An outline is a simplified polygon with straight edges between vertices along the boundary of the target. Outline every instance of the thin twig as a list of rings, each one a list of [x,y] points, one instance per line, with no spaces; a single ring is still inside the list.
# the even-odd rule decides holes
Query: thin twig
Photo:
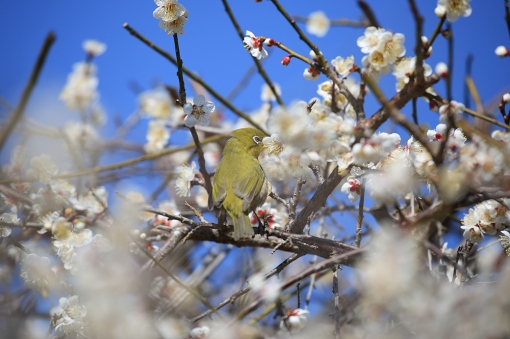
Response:
[[[356,228],[356,238],[355,243],[358,248],[360,247],[362,238],[362,227],[364,215],[363,214],[364,207],[365,193],[365,185],[364,180],[362,180],[361,185],[360,199],[358,213]]]
[[[302,187],[305,182],[307,181],[301,178],[298,178],[294,191],[292,198],[289,205],[290,206],[289,211],[289,219],[288,224],[292,223],[294,221],[296,214],[296,208],[299,201],[299,199],[301,192]]]
[[[259,73],[262,77],[271,90],[276,99],[278,103],[281,107],[285,108],[285,105],[279,94],[277,92],[275,87],[273,83],[264,69],[261,62],[256,58],[252,56],[252,58],[255,63]],[[244,41],[244,36],[243,32],[232,11],[229,5],[227,0],[221,0],[229,17],[234,26],[236,31],[242,42]]]
[[[191,322],[195,322],[208,316],[214,311],[217,311],[223,307],[234,302],[241,296],[245,294],[250,291],[252,288],[249,283],[248,286],[241,290],[235,293],[220,303],[215,307],[211,310],[209,310],[195,317],[190,320]],[[296,253],[289,257],[272,270],[263,276],[263,281],[264,281],[275,275],[279,273],[287,266],[302,256],[302,254]]]
[[[333,269],[333,292],[334,296],[335,312],[335,338],[337,339],[341,338],[340,333],[341,327],[341,323],[340,321],[341,317],[340,302],[340,298],[338,282],[338,272],[340,271],[341,267],[340,265],[336,265]]]
[[[193,80],[201,85],[212,95],[225,106],[229,108],[233,113],[240,117],[244,119],[253,126],[268,135],[264,128],[263,128],[249,117],[249,116],[238,109],[234,106],[227,100],[223,97],[200,77],[195,74],[183,66],[182,69],[183,73]],[[151,48],[175,65],[177,65],[177,61],[172,55],[165,51],[143,36],[130,26],[126,23],[122,26],[131,34],[137,38]]]
[[[146,255],[173,280],[180,286],[194,296],[206,306],[210,309],[211,313],[217,314],[220,319],[224,318],[214,308],[207,300],[194,289],[185,284],[181,279],[176,276],[165,267],[149,252],[135,239],[131,239],[140,250]]]
[[[374,13],[370,6],[369,6],[367,2],[360,0],[358,0],[358,5],[365,15],[368,21],[370,26],[379,27],[381,27],[377,19],[376,18]]]
[[[9,136],[12,132],[24,112],[29,99],[36,84],[51,47],[55,40],[55,36],[53,32],[49,32],[46,37],[28,81],[24,89],[19,103],[5,126],[0,133],[0,150],[2,149]]]
[[[428,50],[428,46],[424,51],[422,40],[421,41],[422,34],[423,18],[420,14],[416,5],[415,0],[408,0],[415,23],[416,28],[415,29],[415,37],[416,41],[415,52],[416,57],[415,68],[416,79],[418,83],[424,83],[424,71],[423,64],[424,54]]]

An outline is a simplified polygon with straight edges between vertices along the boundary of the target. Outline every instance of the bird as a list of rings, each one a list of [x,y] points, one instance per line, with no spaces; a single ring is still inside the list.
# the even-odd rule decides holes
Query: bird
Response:
[[[214,209],[218,218],[218,223],[223,224],[226,219],[225,211],[232,220],[234,228],[234,239],[238,240],[244,236],[253,236],[254,232],[248,214],[265,203],[270,187],[258,158],[265,147],[262,141],[265,136],[264,132],[254,128],[242,128],[232,131],[223,151],[221,160],[215,172],[212,193],[209,197],[209,210]]]

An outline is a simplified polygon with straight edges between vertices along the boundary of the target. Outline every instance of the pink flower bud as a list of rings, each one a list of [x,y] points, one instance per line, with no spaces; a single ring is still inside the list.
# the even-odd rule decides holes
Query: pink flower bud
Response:
[[[510,56],[510,52],[507,47],[503,46],[498,46],[495,51],[495,54],[500,57],[506,57]]]
[[[269,38],[265,40],[265,44],[269,47],[271,47],[275,45],[276,45],[277,42],[273,39]]]
[[[439,76],[443,78],[447,78],[449,74],[448,66],[443,62],[439,62],[436,66],[435,69],[435,73],[439,75]]]
[[[281,59],[281,64],[284,66],[290,65],[289,64],[291,60],[291,56],[289,55],[286,56]]]

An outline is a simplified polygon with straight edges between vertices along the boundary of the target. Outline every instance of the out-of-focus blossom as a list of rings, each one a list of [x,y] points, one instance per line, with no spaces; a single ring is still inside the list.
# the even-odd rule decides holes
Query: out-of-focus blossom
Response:
[[[198,327],[191,330],[190,333],[190,337],[193,339],[204,339],[208,338],[209,330],[210,332],[209,327],[205,326],[201,326],[203,327]]]
[[[0,215],[0,221],[7,223],[14,224],[15,224],[19,223],[20,219],[18,218],[17,213],[11,213],[4,213]],[[8,237],[12,232],[11,228],[7,226],[0,226],[0,238],[3,237]]]
[[[369,139],[363,139],[358,143],[353,146],[352,151],[354,158],[354,163],[361,165],[372,162],[373,163],[377,163],[390,152],[396,148],[400,143],[400,136],[395,133],[390,134],[386,133],[373,134]]]
[[[182,165],[177,179],[175,184],[177,195],[184,197],[188,197],[192,195],[190,191],[191,187],[191,182],[196,178],[201,177],[199,172],[194,161],[191,165],[187,164]]]
[[[163,88],[158,87],[154,89],[142,92],[138,98],[140,109],[150,117],[156,119],[161,119],[163,120],[171,118],[173,106],[169,92]]]
[[[404,87],[409,81],[409,77],[414,73],[416,65],[416,57],[409,58],[405,57],[398,60],[393,66],[393,74],[396,78],[397,82],[396,87],[397,92],[401,91]],[[431,76],[432,72],[431,66],[423,62],[423,72],[424,76]]]
[[[50,270],[50,260],[46,257],[41,257],[35,254],[31,253],[22,261],[21,266],[21,277],[23,278],[25,286],[38,292],[45,297],[48,296],[49,291],[48,289],[55,281],[54,273]]]
[[[354,62],[354,58],[352,55],[344,59],[343,57],[338,56],[334,59],[331,62],[331,63],[337,72],[343,76],[347,76],[349,74],[353,71]]]
[[[105,237],[101,234],[96,234],[93,239],[93,242],[95,246],[98,250],[100,252],[110,252],[113,248],[113,247],[110,241]]]
[[[97,88],[99,82],[96,76],[96,66],[87,62],[81,62],[73,64],[73,71],[69,74],[66,85],[64,87],[59,97],[66,105],[69,110],[82,112],[91,105],[94,100],[98,97]]]
[[[96,40],[85,40],[82,45],[83,48],[87,54],[91,57],[96,57],[102,54],[106,51],[107,47],[106,44],[100,42]]]
[[[295,178],[299,178],[304,176],[306,172],[310,170],[308,167],[310,160],[300,149],[290,146],[286,146],[285,148],[279,156],[283,163],[285,172],[291,177]]]
[[[165,121],[158,120],[154,120],[149,122],[149,126],[146,137],[148,142],[144,146],[145,151],[148,153],[152,153],[157,152],[163,150],[167,143],[170,137],[170,132],[166,125]]]
[[[175,203],[175,201],[171,200],[161,202],[158,206],[158,210],[161,211],[174,215],[180,215],[181,212],[180,212]],[[167,217],[160,215],[155,215],[154,218],[155,218],[154,223],[156,225],[162,225],[170,227],[180,225],[180,221],[167,218]]]
[[[85,328],[84,318],[87,314],[87,310],[85,306],[81,304],[77,295],[75,295],[69,298],[60,298],[59,303],[59,307],[52,309],[51,313],[58,316],[55,329],[59,332],[63,333],[67,335],[72,334],[79,334]]]
[[[510,93],[505,93],[502,97],[502,101],[506,103],[510,103]]]
[[[154,214],[145,211],[142,209],[151,208],[151,206],[146,204],[144,196],[140,192],[130,191],[126,196],[132,206],[133,207],[138,209],[138,217],[140,220],[147,221],[153,218]]]
[[[246,36],[243,40],[245,47],[250,53],[252,56],[259,60],[268,56],[268,52],[263,48],[264,43],[263,39],[255,36],[252,32],[247,30],[246,32]]]
[[[307,318],[310,314],[309,310],[304,310],[300,308],[293,310],[288,308],[286,316],[282,320],[280,324],[280,329],[285,329],[292,333],[296,333],[300,331],[300,330],[304,328],[307,322]]]
[[[448,106],[448,104],[444,105],[439,108],[440,120],[441,123],[446,124],[448,121],[448,110],[450,110],[453,118],[454,120],[458,119],[464,110],[465,108],[464,104],[452,100]]]
[[[448,67],[445,62],[440,62],[436,65],[435,69],[435,73],[441,77],[446,78],[447,78],[449,73]]]
[[[184,120],[184,124],[188,127],[194,127],[197,121],[202,126],[208,126],[210,122],[210,118],[209,116],[215,109],[214,103],[210,101],[206,101],[204,95],[198,95],[193,99],[193,104],[187,102],[183,107],[184,112],[186,116]]]
[[[315,35],[319,37],[324,37],[327,33],[330,27],[330,21],[327,17],[323,11],[317,11],[310,14],[307,20],[306,25],[307,32],[311,34]]]
[[[52,177],[58,173],[58,169],[51,159],[51,157],[43,153],[42,155],[34,157],[30,160],[30,168],[27,172],[27,176],[34,179],[38,180],[42,183],[47,184],[51,181]]]
[[[320,69],[314,66],[309,66],[311,67],[306,68],[303,73],[303,78],[304,76],[305,80],[310,80],[314,81],[317,80],[320,74]]]
[[[269,85],[265,84],[263,84],[261,90],[261,100],[264,102],[271,102],[276,101],[276,98]],[[280,86],[276,83],[273,83],[275,90],[278,95],[281,95],[281,90]]]
[[[92,125],[79,122],[71,121],[66,124],[64,128],[64,132],[69,140],[75,147],[84,148],[95,151],[97,148],[97,142],[99,139],[96,129]]]
[[[435,10],[436,15],[440,14],[445,12],[448,21],[453,22],[457,21],[460,16],[467,17],[471,15],[472,9],[469,3],[472,0],[438,0],[436,9]],[[441,17],[445,15],[443,14]]]
[[[503,46],[498,46],[495,50],[495,54],[500,57],[506,57],[510,56],[510,51],[507,47]]]

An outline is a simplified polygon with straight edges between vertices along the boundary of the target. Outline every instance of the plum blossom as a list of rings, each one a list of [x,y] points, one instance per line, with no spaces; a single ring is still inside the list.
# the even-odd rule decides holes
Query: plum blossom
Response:
[[[253,226],[259,226],[259,219],[262,223],[266,219],[269,228],[283,228],[288,218],[284,213],[280,212],[275,208],[273,208],[269,202],[265,202],[261,207],[257,208],[256,215],[252,212],[250,215],[250,221]]]
[[[361,182],[353,177],[351,177],[347,179],[347,181],[342,185],[341,190],[341,192],[348,195],[348,198],[351,202],[355,202],[358,198],[358,197],[361,193]]]
[[[43,153],[42,155],[34,157],[30,161],[30,168],[27,172],[27,176],[36,179],[42,183],[47,184],[51,181],[52,177],[58,173],[58,169],[51,159],[51,157]]]
[[[56,315],[58,318],[55,329],[59,332],[63,333],[67,335],[72,334],[78,334],[85,327],[84,318],[87,314],[87,310],[85,306],[81,304],[77,295],[75,295],[69,298],[60,298],[59,302],[59,306],[51,310],[51,313]]]
[[[469,3],[472,0],[438,0],[436,10],[435,8],[436,15],[442,13],[446,13],[446,17],[448,21],[453,22],[457,21],[460,16],[468,17],[472,14],[472,9]]]
[[[158,210],[161,211],[174,215],[180,215],[181,212],[179,210],[176,205],[175,201],[171,200],[161,202],[158,206]],[[160,215],[154,215],[154,224],[157,225],[162,225],[170,227],[180,225],[180,221],[167,218],[167,217]]]
[[[172,106],[171,98],[167,90],[159,87],[154,89],[142,92],[138,98],[140,109],[150,117],[156,119],[169,119],[172,114]]]
[[[276,98],[270,87],[265,82],[262,86],[261,93],[261,100],[264,102],[269,102],[276,101]],[[281,96],[281,90],[280,86],[276,83],[273,84],[273,85],[277,94]]]
[[[330,26],[330,21],[327,17],[324,12],[318,11],[310,14],[306,23],[306,28],[308,33],[315,35],[319,37],[324,37],[328,31]]]
[[[23,279],[25,286],[38,292],[43,296],[47,296],[49,292],[48,288],[54,283],[54,274],[51,270],[50,265],[50,260],[46,257],[41,257],[35,254],[31,253],[22,261],[21,266],[21,277]]]
[[[184,29],[184,25],[188,22],[187,15],[187,11],[184,16],[180,16],[176,19],[172,21],[167,21],[161,20],[158,25],[160,28],[164,30],[166,34],[171,35],[177,34],[182,35],[185,33]]]
[[[186,10],[183,5],[178,3],[178,0],[155,0],[155,4],[159,7],[153,11],[153,18],[160,19],[165,22],[171,22],[186,14]]]
[[[343,57],[338,56],[334,59],[331,62],[331,63],[337,72],[343,76],[346,76],[352,72],[354,64],[354,58],[352,55],[344,59]]]
[[[200,173],[197,168],[194,161],[191,165],[187,164],[182,165],[177,179],[175,184],[177,195],[184,197],[188,197],[192,195],[190,191],[191,187],[191,182],[197,178],[201,177]]]
[[[87,62],[81,62],[73,64],[73,71],[68,76],[67,82],[60,94],[59,99],[65,103],[67,108],[72,111],[84,111],[98,96],[97,87],[99,82],[96,76],[97,69],[94,64]]]
[[[310,313],[308,310],[304,310],[300,308],[293,310],[288,308],[286,316],[282,320],[280,324],[280,329],[285,329],[292,333],[296,333],[300,331],[305,326],[307,322],[307,318]]]
[[[197,121],[202,126],[208,126],[210,122],[210,118],[209,116],[215,109],[214,103],[210,101],[206,101],[204,95],[197,95],[193,100],[193,104],[187,102],[183,107],[184,112],[186,116],[184,120],[184,124],[188,127],[194,127]]]
[[[273,134],[269,137],[265,137],[262,141],[267,154],[270,155],[279,155],[284,149],[284,144],[281,140],[278,134]]]
[[[445,62],[440,62],[436,65],[435,69],[435,73],[441,77],[446,78],[448,75],[448,67]]]
[[[15,224],[19,223],[20,219],[18,218],[17,213],[12,212],[10,213],[3,213],[0,217],[0,221],[7,223],[14,224]],[[8,237],[12,232],[11,228],[7,226],[0,226],[0,238],[4,237]]]
[[[506,57],[510,56],[510,51],[507,47],[503,46],[498,46],[495,50],[495,54],[500,57]]]
[[[352,149],[352,153],[354,157],[354,163],[358,164],[375,163],[379,162],[384,157],[393,150],[400,144],[400,136],[395,133],[390,134],[386,133],[373,134],[369,139],[362,138],[360,142],[354,145]]]
[[[393,66],[393,70],[392,74],[396,77],[397,82],[396,87],[397,92],[401,91],[404,87],[409,81],[409,77],[414,73],[416,65],[416,57],[409,58],[405,57],[398,60]],[[424,76],[430,76],[432,73],[432,69],[429,64],[423,63],[423,72]]]
[[[210,331],[209,327],[205,326],[201,326],[203,327],[197,327],[191,330],[190,333],[190,337],[193,339],[204,339],[208,338],[209,331]]]
[[[96,57],[104,53],[105,52],[107,47],[106,44],[100,42],[96,40],[85,40],[82,45],[83,48],[87,54],[88,55],[92,57]]]
[[[265,39],[257,37],[250,31],[246,30],[246,36],[243,40],[245,47],[250,53],[252,56],[259,60],[267,57],[268,56],[268,52],[263,48],[263,44]]]
[[[452,116],[454,120],[459,118],[461,114],[465,109],[465,108],[464,104],[452,100],[448,106],[448,104],[444,105],[439,108],[440,120],[441,123],[446,124],[448,121],[448,111],[450,108]]]
[[[147,142],[144,146],[145,151],[148,153],[152,153],[157,152],[163,150],[167,143],[170,137],[170,132],[166,125],[164,121],[159,120],[149,121],[149,128],[147,132]]]
[[[504,205],[495,200],[487,200],[478,204],[473,208],[470,209],[468,214],[465,214],[461,221],[462,225],[461,228],[464,229],[464,237],[478,243],[482,241],[484,237],[484,234],[495,235],[499,229],[499,231],[504,230],[510,221],[509,216],[508,204],[510,200],[506,198],[503,198]]]

